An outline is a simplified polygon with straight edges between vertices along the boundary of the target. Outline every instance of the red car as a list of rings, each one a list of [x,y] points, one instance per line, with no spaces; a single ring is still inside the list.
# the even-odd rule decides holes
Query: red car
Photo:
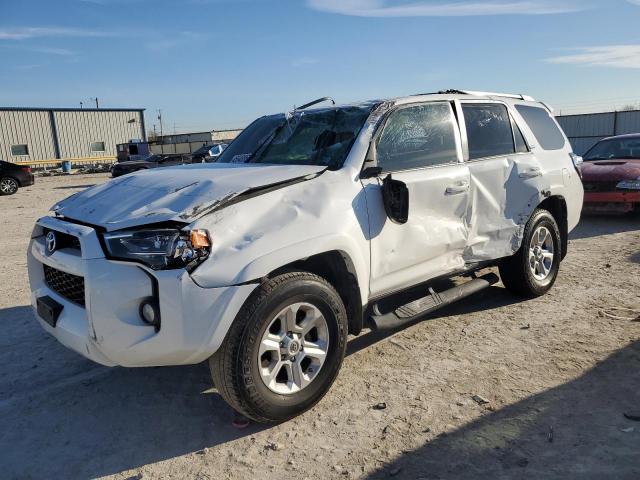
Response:
[[[583,212],[610,212],[627,213],[640,210],[640,134],[632,134],[607,138],[600,141],[585,154],[582,172],[585,194]]]

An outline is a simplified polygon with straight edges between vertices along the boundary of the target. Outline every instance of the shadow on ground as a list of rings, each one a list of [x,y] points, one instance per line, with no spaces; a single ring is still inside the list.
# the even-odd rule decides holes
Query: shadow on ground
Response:
[[[480,293],[474,295],[471,301],[462,301],[441,309],[422,319],[416,321],[394,330],[388,331],[372,331],[366,332],[357,337],[353,338],[349,343],[347,349],[347,355],[351,355],[369,347],[385,339],[394,334],[420,322],[436,320],[440,318],[457,315],[463,315],[475,312],[480,312],[495,309],[517,303],[521,303],[526,300],[515,296],[502,287],[492,286]],[[407,303],[425,295],[427,288],[426,287],[406,293],[401,303]],[[451,282],[443,281],[437,286],[436,291],[443,291],[452,286]]]
[[[370,476],[371,479],[386,478],[393,474],[394,478],[423,479],[456,478],[546,478],[607,478],[640,479],[640,423],[625,418],[623,413],[640,412],[640,340],[617,352],[577,379],[524,400],[494,413],[487,411],[483,417],[457,430],[436,438],[417,450],[408,452]]]
[[[112,474],[208,448],[257,432],[265,427],[254,425],[243,431],[231,427],[232,411],[211,387],[210,376],[206,364],[181,367],[136,369],[110,368],[99,366],[68,350],[39,327],[28,305],[0,310],[0,323],[7,334],[0,342],[0,362],[6,366],[0,375],[0,448],[3,452],[1,467],[8,477],[62,477],[85,478]],[[495,287],[477,297],[477,301],[458,304],[438,312],[432,319],[448,315],[495,308],[512,303],[517,300],[500,288]],[[386,338],[394,332],[364,334],[349,343],[349,355]]]
[[[570,233],[570,240],[574,240],[626,232],[640,230],[640,217],[636,215],[584,215],[581,220],[579,225]]]
[[[43,331],[33,317],[29,306],[0,310],[0,324],[8,335],[0,341],[0,361],[3,366],[0,372],[0,466],[2,478],[92,478],[115,473],[218,445],[258,431],[264,427],[254,425],[244,430],[238,430],[231,426],[232,412],[217,393],[211,391],[211,380],[206,364],[182,367],[137,369],[111,368],[99,366],[68,350]]]

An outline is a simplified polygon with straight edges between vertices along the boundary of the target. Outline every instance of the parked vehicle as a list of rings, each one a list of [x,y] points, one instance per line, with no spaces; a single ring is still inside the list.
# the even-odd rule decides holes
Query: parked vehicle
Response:
[[[34,184],[35,179],[31,169],[29,166],[22,166],[12,163],[0,160],[0,195],[11,195],[16,193],[20,187],[26,187]]]
[[[114,163],[111,169],[112,177],[118,177],[130,173],[143,170],[187,164],[192,163],[189,154],[156,154],[141,160],[136,160]]]
[[[191,154],[192,158],[192,163],[202,163],[206,162],[210,163],[216,161],[222,153],[227,147],[227,144],[212,144],[210,145],[206,145],[200,148]]]
[[[134,367],[195,364],[208,359],[215,386],[232,407],[257,422],[280,422],[311,408],[331,386],[343,362],[349,333],[357,335],[365,328],[394,329],[498,282],[497,274],[475,275],[483,267],[498,266],[505,288],[525,297],[541,296],[553,286],[566,251],[568,234],[578,223],[584,195],[571,147],[547,107],[528,97],[453,91],[308,110],[316,101],[290,113],[261,117],[244,130],[215,163],[154,170],[92,187],[53,206],[53,215],[37,220],[28,253],[32,303],[42,327],[68,347],[101,364]],[[438,280],[454,277],[468,280],[444,291],[438,290]]]
[[[584,163],[582,167],[583,181],[585,191],[584,212],[608,212],[627,213],[640,210],[640,134],[632,134],[607,138],[600,141],[584,155]]]
[[[144,142],[137,140],[131,140],[127,143],[116,145],[117,155],[117,162],[124,162],[142,160],[150,156],[151,152],[148,142]]]

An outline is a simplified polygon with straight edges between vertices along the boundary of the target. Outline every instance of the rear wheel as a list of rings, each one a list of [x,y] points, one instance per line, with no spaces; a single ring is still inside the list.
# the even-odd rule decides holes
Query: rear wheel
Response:
[[[255,421],[265,423],[277,423],[296,416],[315,405],[326,393],[335,379],[345,354],[348,328],[346,311],[340,297],[333,287],[321,277],[305,272],[293,272],[280,275],[262,284],[243,306],[220,348],[209,360],[213,381],[221,396],[238,412]]]
[[[525,229],[522,245],[516,254],[502,261],[499,268],[502,281],[506,288],[522,296],[533,298],[543,295],[551,289],[557,279],[560,263],[562,257],[561,246],[562,245],[560,231],[554,218],[547,210],[539,209],[534,212]]]
[[[19,185],[17,181],[13,178],[9,177],[5,177],[0,179],[0,195],[10,195],[14,194],[18,191]]]

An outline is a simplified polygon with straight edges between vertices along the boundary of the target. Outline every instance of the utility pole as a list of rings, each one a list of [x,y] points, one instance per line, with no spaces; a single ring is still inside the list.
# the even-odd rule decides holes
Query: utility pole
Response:
[[[162,113],[161,109],[158,109],[158,118],[160,125],[160,136],[163,137],[163,128],[162,117]]]

